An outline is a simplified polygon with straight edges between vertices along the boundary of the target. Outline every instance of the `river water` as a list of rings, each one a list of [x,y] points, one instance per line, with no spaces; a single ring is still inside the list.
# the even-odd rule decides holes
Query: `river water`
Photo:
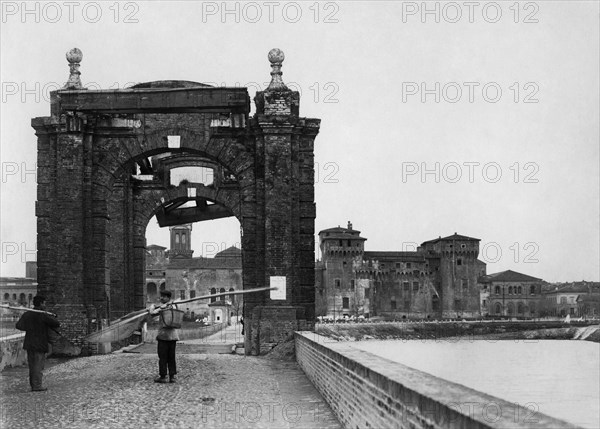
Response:
[[[380,340],[360,341],[352,343],[354,347],[448,380],[526,407],[531,418],[538,412],[588,428],[600,429],[600,345],[595,342],[559,340],[506,340],[502,341],[474,340],[453,341],[449,340],[415,340]]]

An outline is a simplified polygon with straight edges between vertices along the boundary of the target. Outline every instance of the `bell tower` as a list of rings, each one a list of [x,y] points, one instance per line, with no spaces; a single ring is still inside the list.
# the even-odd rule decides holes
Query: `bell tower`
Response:
[[[192,224],[184,224],[186,225],[181,225],[170,227],[170,243],[169,258],[191,258],[193,253],[191,246],[191,238]]]

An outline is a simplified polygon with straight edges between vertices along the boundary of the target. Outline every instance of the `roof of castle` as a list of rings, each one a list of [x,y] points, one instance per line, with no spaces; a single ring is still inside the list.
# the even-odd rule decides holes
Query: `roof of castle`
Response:
[[[360,231],[352,229],[342,227],[338,226],[339,227],[330,228],[323,230],[319,232],[319,236],[323,239],[348,239],[361,240],[366,241],[367,239],[360,236]],[[321,237],[322,233],[326,235],[326,237]]]
[[[426,241],[421,244],[423,245],[427,243],[436,243],[440,241],[481,241],[480,239],[466,236],[462,235],[460,235],[455,232],[454,235],[452,235],[442,238],[441,236],[436,239]]]

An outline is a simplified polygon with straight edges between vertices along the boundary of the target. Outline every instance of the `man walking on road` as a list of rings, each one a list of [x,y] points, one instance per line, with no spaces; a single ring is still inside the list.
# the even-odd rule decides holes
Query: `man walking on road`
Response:
[[[46,391],[47,389],[42,384],[43,371],[49,342],[48,329],[57,328],[61,325],[56,318],[47,313],[28,311],[24,313],[16,324],[16,328],[26,332],[23,347],[27,352],[27,356],[29,369],[29,379],[32,391]],[[34,310],[45,311],[45,297],[37,295],[33,299]]]

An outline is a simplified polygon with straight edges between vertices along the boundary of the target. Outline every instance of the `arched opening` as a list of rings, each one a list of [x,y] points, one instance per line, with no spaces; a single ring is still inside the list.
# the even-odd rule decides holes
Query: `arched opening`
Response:
[[[149,260],[159,263],[156,267],[146,266],[146,270],[155,273],[163,273],[166,280],[166,288],[174,292],[174,299],[192,298],[242,289],[242,270],[240,224],[236,217],[231,217],[166,227],[161,227],[155,215],[148,223],[145,236],[147,247],[164,248],[162,258],[146,258],[146,264]],[[212,314],[208,304],[226,300],[234,295],[187,302],[185,308],[197,315]],[[183,245],[185,236],[189,251],[178,251],[170,248],[178,234]],[[227,287],[219,287],[222,283]]]
[[[205,186],[209,186],[213,185],[214,181],[215,172],[214,168],[198,166],[184,166],[182,167],[175,167],[170,170],[170,184],[173,186],[177,186],[183,182],[186,183],[193,183],[202,184]]]
[[[149,302],[153,302],[157,301],[158,296],[157,287],[156,283],[152,282],[151,282],[147,284],[147,301]]]
[[[501,315],[502,313],[502,308],[500,303],[495,303],[494,308],[494,313],[497,315]]]
[[[517,305],[517,315],[519,316],[523,316],[524,314],[524,306],[522,302],[519,302]]]
[[[507,314],[508,316],[512,316],[513,315],[515,311],[514,310],[514,305],[511,301],[507,306]]]

